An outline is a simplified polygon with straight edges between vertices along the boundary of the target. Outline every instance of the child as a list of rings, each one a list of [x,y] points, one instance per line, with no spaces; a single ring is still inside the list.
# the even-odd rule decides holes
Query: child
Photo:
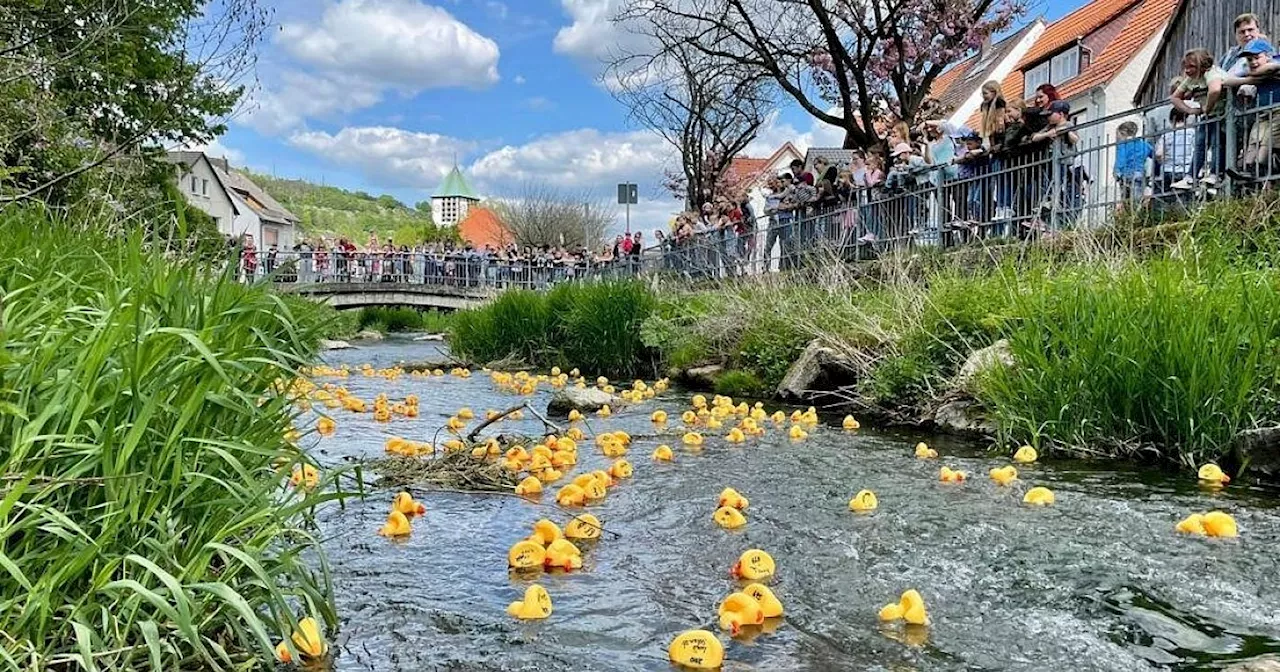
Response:
[[[1127,201],[1142,197],[1145,193],[1144,186],[1147,169],[1146,161],[1154,156],[1153,147],[1143,139],[1137,137],[1138,127],[1134,120],[1121,123],[1118,129],[1115,161],[1113,170],[1115,178],[1119,184],[1122,198]]]
[[[975,233],[977,224],[988,222],[989,195],[990,191],[988,181],[984,179],[977,179],[989,172],[991,158],[984,146],[982,137],[975,132],[970,132],[963,137],[964,146],[960,153],[953,160],[960,168],[958,178],[967,181],[966,219]]]
[[[1196,131],[1188,126],[1188,115],[1176,109],[1171,109],[1169,117],[1172,128],[1164,133],[1158,141],[1154,153],[1155,159],[1160,168],[1160,178],[1166,193],[1178,184],[1184,183],[1184,179],[1191,174],[1195,149]]]

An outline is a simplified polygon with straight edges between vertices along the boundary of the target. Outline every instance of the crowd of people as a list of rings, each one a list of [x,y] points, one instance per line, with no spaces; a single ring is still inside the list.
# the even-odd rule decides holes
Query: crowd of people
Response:
[[[982,85],[977,129],[933,119],[910,125],[904,120],[892,120],[876,130],[882,139],[872,151],[854,151],[849,162],[834,165],[819,154],[811,164],[797,158],[783,174],[767,176],[764,213],[754,213],[744,193],[709,198],[699,211],[679,215],[670,238],[660,241],[664,266],[696,275],[732,276],[745,270],[795,267],[806,254],[826,248],[848,259],[862,247],[931,235],[943,246],[985,236],[1023,236],[1073,226],[1087,207],[1147,207],[1154,203],[1183,205],[1195,196],[1211,196],[1227,174],[1243,185],[1268,183],[1280,173],[1276,161],[1280,138],[1280,59],[1255,14],[1243,14],[1234,20],[1235,46],[1217,59],[1204,48],[1185,52],[1181,76],[1170,82],[1167,118],[1151,119],[1141,110],[1119,125],[1112,140],[1084,147],[1070,107],[1051,83],[1036,87],[1027,101],[1006,97],[998,80]],[[1227,148],[1228,123],[1235,126],[1235,152]],[[1228,97],[1236,103],[1230,119],[1225,115]]]

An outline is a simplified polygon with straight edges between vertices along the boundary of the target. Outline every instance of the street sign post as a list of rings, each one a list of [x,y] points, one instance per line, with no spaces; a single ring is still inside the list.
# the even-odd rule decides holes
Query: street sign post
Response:
[[[638,188],[637,184],[631,183],[620,183],[618,186],[618,204],[625,205],[626,217],[626,231],[629,236],[630,233],[630,221],[629,214],[630,206],[638,203]]]

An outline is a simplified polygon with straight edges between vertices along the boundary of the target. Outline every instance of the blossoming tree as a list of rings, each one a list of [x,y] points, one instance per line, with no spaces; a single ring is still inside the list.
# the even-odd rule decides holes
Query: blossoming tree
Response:
[[[914,120],[935,79],[949,66],[979,48],[991,36],[1007,28],[1027,10],[1027,0],[624,0],[615,20],[623,23],[642,20],[683,30],[682,41],[715,58],[730,60],[768,76],[778,88],[816,119],[844,129],[846,148],[869,147],[876,143],[875,122],[889,116]]]

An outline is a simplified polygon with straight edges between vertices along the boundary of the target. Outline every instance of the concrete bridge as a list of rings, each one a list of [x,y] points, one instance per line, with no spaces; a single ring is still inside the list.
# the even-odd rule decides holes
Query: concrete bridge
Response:
[[[379,306],[407,306],[427,309],[450,310],[468,309],[478,307],[496,295],[500,291],[491,286],[466,286],[442,284],[420,284],[384,282],[364,283],[326,282],[322,283],[275,283],[276,289],[283,293],[291,293],[309,297],[340,310]]]

